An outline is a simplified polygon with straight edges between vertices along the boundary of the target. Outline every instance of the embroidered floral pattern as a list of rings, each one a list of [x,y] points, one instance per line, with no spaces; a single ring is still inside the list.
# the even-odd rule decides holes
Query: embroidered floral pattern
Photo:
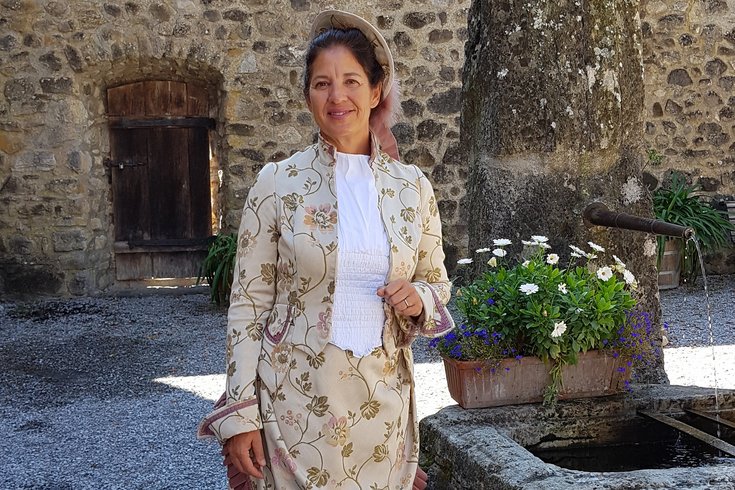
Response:
[[[319,332],[320,337],[327,339],[329,338],[330,334],[331,316],[332,312],[331,308],[327,308],[326,312],[320,312],[318,316],[317,328]]]
[[[291,357],[292,345],[283,343],[276,346],[273,350],[271,356],[272,364],[274,371],[283,374],[287,372],[289,368]]]
[[[348,426],[347,418],[343,416],[338,418],[332,416],[326,424],[324,424],[322,429],[326,437],[326,442],[332,446],[344,446],[350,434],[350,429]]]
[[[332,209],[331,204],[322,204],[317,207],[313,206],[306,206],[305,208],[306,214],[304,218],[304,224],[312,230],[325,231],[332,231],[337,222],[337,211]]]

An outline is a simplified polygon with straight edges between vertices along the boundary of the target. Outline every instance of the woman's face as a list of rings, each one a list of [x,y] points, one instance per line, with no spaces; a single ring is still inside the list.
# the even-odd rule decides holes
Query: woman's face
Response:
[[[345,152],[355,152],[355,145],[363,145],[367,142],[370,111],[380,102],[380,87],[371,88],[367,74],[349,49],[343,46],[334,46],[319,52],[312,65],[312,73],[307,98],[307,104],[324,137],[337,146],[337,150]]]

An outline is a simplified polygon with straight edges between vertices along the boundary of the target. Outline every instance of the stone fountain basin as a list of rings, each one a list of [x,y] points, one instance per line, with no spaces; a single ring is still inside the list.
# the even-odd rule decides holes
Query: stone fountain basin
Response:
[[[493,489],[509,490],[514,489],[564,490],[574,489],[729,489],[735,488],[735,459],[708,466],[614,472],[587,472],[568,469],[544,462],[525,449],[548,440],[573,444],[597,440],[608,441],[632,426],[638,411],[648,411],[674,415],[688,409],[712,411],[715,405],[713,389],[664,385],[637,385],[632,392],[624,395],[561,402],[554,408],[546,408],[537,404],[466,410],[454,405],[425,418],[420,422],[422,466],[428,468],[432,489],[472,490]],[[720,407],[724,410],[735,409],[735,391],[720,391]]]

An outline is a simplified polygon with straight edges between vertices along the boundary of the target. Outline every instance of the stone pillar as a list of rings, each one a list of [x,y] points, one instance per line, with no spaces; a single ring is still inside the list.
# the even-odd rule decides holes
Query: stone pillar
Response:
[[[469,16],[469,39],[466,45],[461,128],[461,143],[470,164],[467,207],[472,212],[469,227],[469,250],[488,246],[493,238],[508,238],[517,243],[533,234],[548,235],[555,252],[568,258],[569,244],[586,245],[587,240],[594,240],[625,261],[640,281],[641,307],[651,313],[657,325],[661,325],[655,264],[655,243],[652,236],[635,232],[585,227],[580,215],[586,204],[599,199],[612,209],[650,217],[652,204],[641,182],[642,164],[643,89],[639,3],[635,0],[574,0],[548,1],[474,0]],[[666,380],[662,362],[644,375],[648,380],[658,382]]]

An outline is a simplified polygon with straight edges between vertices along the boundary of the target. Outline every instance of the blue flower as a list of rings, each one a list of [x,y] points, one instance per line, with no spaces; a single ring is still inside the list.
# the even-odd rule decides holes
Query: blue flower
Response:
[[[489,298],[486,302],[487,304],[491,306],[495,304],[495,301],[491,298]]]
[[[460,358],[462,355],[462,348],[460,344],[458,344],[454,346],[450,352],[450,356],[454,358]]]
[[[433,338],[429,343],[429,347],[432,348],[436,348],[439,343],[441,340],[441,338],[440,338],[436,337],[438,338]]]
[[[457,338],[457,337],[456,333],[452,331],[445,336],[445,339],[450,342],[454,342]]]

